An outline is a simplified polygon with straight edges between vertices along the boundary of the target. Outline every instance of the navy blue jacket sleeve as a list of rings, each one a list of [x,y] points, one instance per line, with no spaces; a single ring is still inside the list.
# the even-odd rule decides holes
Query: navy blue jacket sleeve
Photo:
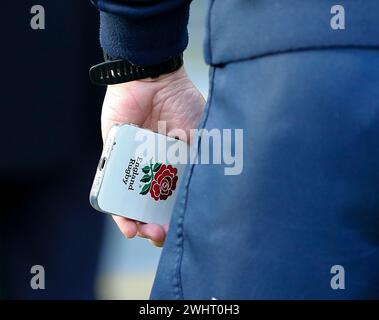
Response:
[[[189,15],[189,8],[191,0],[91,0],[94,5],[100,10],[100,42],[102,47],[105,52],[114,58],[124,58],[137,65],[141,66],[157,64],[166,60],[183,52],[188,43],[188,36],[187,27]]]

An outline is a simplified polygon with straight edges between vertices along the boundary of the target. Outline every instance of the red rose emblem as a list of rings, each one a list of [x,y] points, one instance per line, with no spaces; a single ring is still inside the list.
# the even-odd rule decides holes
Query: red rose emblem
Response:
[[[162,164],[160,168],[156,173],[152,182],[150,190],[151,195],[156,201],[161,200],[166,200],[171,194],[174,189],[175,191],[178,178],[177,173],[177,169],[169,165]]]

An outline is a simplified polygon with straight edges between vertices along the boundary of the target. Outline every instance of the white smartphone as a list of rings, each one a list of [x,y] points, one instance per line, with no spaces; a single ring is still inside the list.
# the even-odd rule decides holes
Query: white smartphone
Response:
[[[97,210],[102,212],[120,216],[147,223],[165,224],[169,223],[172,212],[185,169],[189,147],[186,142],[176,139],[130,124],[114,125],[110,131],[106,140],[90,193],[90,203]]]

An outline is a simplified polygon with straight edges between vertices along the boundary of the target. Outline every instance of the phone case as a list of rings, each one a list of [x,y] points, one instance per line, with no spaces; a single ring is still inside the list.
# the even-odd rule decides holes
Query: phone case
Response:
[[[168,224],[169,222],[185,169],[189,153],[188,143],[152,131],[128,124],[113,126],[110,131],[106,140],[91,190],[90,195],[90,203],[98,211],[125,217],[147,223]],[[180,157],[176,156],[181,153]]]

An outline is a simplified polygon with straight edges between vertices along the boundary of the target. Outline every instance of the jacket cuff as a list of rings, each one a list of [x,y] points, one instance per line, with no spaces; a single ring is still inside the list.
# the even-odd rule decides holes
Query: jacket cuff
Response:
[[[118,59],[126,59],[135,65],[142,66],[158,64],[171,58],[176,56],[184,51],[188,43],[188,37],[187,26],[189,15],[189,6],[181,6],[175,10],[155,16],[151,16],[144,19],[137,19],[129,18],[100,10],[100,42],[103,50],[113,58]]]

